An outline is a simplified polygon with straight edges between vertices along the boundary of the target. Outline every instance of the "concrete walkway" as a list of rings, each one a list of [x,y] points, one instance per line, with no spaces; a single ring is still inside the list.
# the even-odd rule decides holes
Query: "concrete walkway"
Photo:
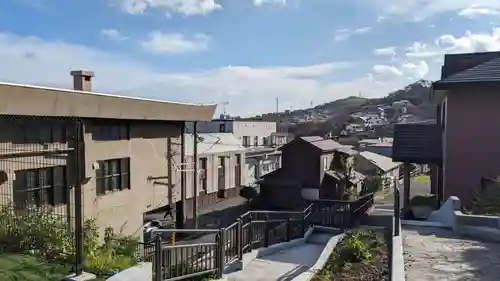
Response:
[[[316,264],[325,248],[325,246],[332,236],[328,234],[313,234],[310,239],[310,242],[306,243],[278,252],[262,257],[254,259],[247,264],[242,271],[233,272],[225,276],[225,280],[232,281],[286,281],[297,280],[301,278],[301,274],[305,273],[310,270]]]
[[[470,281],[474,280],[487,281],[496,281],[500,280],[500,243],[483,242],[460,237],[451,231],[443,228],[408,226],[403,226],[403,246],[405,259],[406,275],[406,280],[439,281],[445,280],[454,281]]]

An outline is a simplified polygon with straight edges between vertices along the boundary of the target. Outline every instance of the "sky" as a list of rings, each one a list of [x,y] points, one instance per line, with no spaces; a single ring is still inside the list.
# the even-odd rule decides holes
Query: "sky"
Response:
[[[94,71],[93,91],[132,96],[196,103],[218,103],[217,115],[223,112],[224,104],[228,114],[235,116],[247,116],[275,111],[278,98],[278,110],[305,108],[349,96],[381,97],[419,79],[438,80],[444,54],[483,51],[495,51],[500,49],[500,1],[496,0],[71,0],[2,0],[0,7],[0,81],[6,82],[72,88],[71,70],[85,69]]]

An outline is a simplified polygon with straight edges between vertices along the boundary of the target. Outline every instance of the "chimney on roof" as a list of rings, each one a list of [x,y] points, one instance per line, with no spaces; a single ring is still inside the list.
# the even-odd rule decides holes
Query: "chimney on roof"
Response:
[[[90,71],[82,70],[74,70],[76,71],[71,71],[71,75],[73,76],[73,84],[74,90],[90,92],[92,91],[92,77],[94,76],[94,72]]]

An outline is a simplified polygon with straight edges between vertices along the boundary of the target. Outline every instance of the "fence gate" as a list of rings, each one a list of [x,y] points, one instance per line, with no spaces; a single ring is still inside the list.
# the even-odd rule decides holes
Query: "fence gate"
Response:
[[[75,236],[75,229],[80,231],[82,227],[75,227],[75,215],[82,210],[81,193],[75,194],[75,187],[78,179],[83,171],[81,163],[81,138],[81,123],[76,119],[26,116],[12,116],[0,115],[0,246],[2,251],[20,252],[33,251],[49,258],[53,255],[66,258],[70,262],[75,259],[77,247],[75,241],[83,242]],[[52,253],[56,251],[61,251],[61,253]]]

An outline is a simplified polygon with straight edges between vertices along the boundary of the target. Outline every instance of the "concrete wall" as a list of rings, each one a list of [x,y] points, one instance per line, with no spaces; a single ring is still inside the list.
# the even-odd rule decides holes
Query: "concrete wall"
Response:
[[[278,168],[281,167],[281,154],[277,154],[273,155],[268,155],[267,158],[263,155],[261,156],[245,157],[245,170],[244,168],[245,175],[244,180],[244,185],[252,185],[262,176],[274,170],[270,169],[266,171],[264,169],[264,165],[268,165],[268,167],[274,167]]]
[[[277,124],[274,122],[252,121],[219,120],[211,120],[213,121],[198,122],[197,127],[197,133],[217,133],[221,132],[232,133],[242,140],[243,145],[243,137],[246,136],[250,137],[250,146],[254,146],[254,138],[257,137],[258,142],[258,146],[264,146],[264,138],[268,138],[268,144],[271,140],[270,137],[272,133],[277,133]],[[193,133],[193,124],[189,123],[187,126],[187,133]],[[222,128],[225,131],[221,131]]]
[[[237,155],[240,155],[241,159],[240,172],[240,183],[243,184],[246,180],[246,174],[244,171],[244,156],[242,153],[229,152],[225,153],[202,154],[198,158],[198,168],[201,169],[200,162],[202,157],[207,159],[207,171],[205,172],[207,180],[207,193],[209,194],[218,192],[219,189],[218,184],[218,175],[219,157],[224,157],[225,171],[225,189],[227,190],[236,187],[236,173],[235,168],[237,164]],[[186,172],[186,198],[189,199],[193,197],[193,172]],[[198,173],[198,191],[203,192],[200,177],[200,173]],[[193,156],[187,156],[186,161],[191,163]]]
[[[130,126],[130,140],[106,141],[97,140],[93,135],[95,128],[90,122],[85,123],[85,145],[86,175],[88,182],[83,186],[84,216],[96,218],[100,227],[112,226],[116,231],[122,229],[125,234],[142,234],[141,227],[143,223],[143,213],[175,202],[180,200],[180,173],[173,168],[168,166],[169,162],[166,156],[168,140],[170,138],[173,163],[180,163],[181,142],[180,137],[182,124],[165,122],[161,123],[132,122]],[[95,161],[130,157],[130,189],[113,192],[102,195],[96,195],[96,172],[94,165]],[[172,195],[172,202],[169,202],[169,182],[175,184]],[[148,180],[148,178],[156,178],[156,180]]]
[[[169,198],[169,183],[178,183],[181,175],[170,166],[166,156],[167,146],[170,139],[173,163],[180,163],[180,153],[181,145],[180,141],[181,123],[171,122],[130,122],[130,140],[99,140],[96,133],[96,125],[87,119],[84,123],[85,161],[85,169],[84,182],[82,187],[83,211],[84,218],[95,218],[102,233],[107,226],[113,227],[117,231],[122,230],[124,234],[135,234],[141,237],[144,212],[173,203],[180,199],[180,183],[173,188],[171,202]],[[68,183],[67,190],[70,194],[68,203],[55,206],[54,211],[61,215],[66,214],[74,218],[74,190],[71,186],[70,174],[74,174],[75,167],[70,166],[66,159],[75,151],[48,156],[42,156],[37,154],[57,149],[62,150],[71,148],[68,143],[49,143],[45,145],[36,143],[28,144],[16,139],[23,136],[19,126],[1,123],[0,128],[2,132],[0,140],[1,153],[11,153],[11,157],[7,157],[0,160],[0,170],[4,171],[9,175],[7,181],[0,185],[2,195],[3,204],[8,203],[12,198],[16,170],[22,170],[65,165],[68,171]],[[130,189],[109,192],[104,195],[98,195],[96,191],[96,170],[98,161],[130,157]],[[29,156],[18,157],[12,153],[22,153],[30,152]],[[148,178],[159,178],[159,180],[148,180]]]

